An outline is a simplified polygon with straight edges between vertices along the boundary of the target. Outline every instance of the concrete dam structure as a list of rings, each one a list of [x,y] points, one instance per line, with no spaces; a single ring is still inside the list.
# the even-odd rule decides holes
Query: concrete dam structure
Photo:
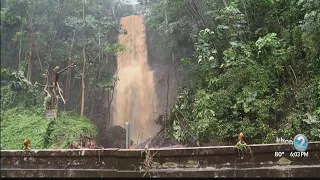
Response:
[[[295,151],[293,146],[288,144],[277,144],[249,145],[245,151],[243,159],[239,158],[238,150],[233,146],[199,147],[189,148],[136,149],[85,149],[33,150],[29,151],[13,150],[1,150],[1,177],[88,177],[161,177],[248,177],[320,177],[320,142],[310,142],[308,148],[308,157],[290,157],[290,153]],[[275,157],[275,152],[284,152],[283,157]]]

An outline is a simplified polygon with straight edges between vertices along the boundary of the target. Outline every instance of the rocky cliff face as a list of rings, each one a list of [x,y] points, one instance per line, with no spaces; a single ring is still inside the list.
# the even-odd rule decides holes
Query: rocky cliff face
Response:
[[[169,46],[165,43],[168,38],[159,35],[151,30],[146,26],[147,43],[148,51],[148,62],[150,66],[153,73],[154,79],[155,89],[158,99],[158,107],[157,114],[163,114],[166,110],[168,104],[168,109],[173,105],[175,101],[178,94],[178,89],[180,85],[180,76],[176,69],[172,64],[172,52]],[[167,94],[169,94],[168,97],[168,103],[167,102]]]

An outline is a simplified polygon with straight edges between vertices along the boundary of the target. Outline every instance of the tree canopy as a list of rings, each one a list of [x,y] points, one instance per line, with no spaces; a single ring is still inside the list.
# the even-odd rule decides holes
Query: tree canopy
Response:
[[[276,137],[292,138],[299,133],[303,133],[311,140],[320,140],[320,1],[316,0],[160,0],[150,1],[140,0],[140,5],[135,6],[129,5],[123,0],[57,0],[1,0],[1,67],[7,69],[2,71],[1,78],[18,79],[13,86],[19,88],[19,84],[29,87],[27,93],[32,94],[23,103],[38,103],[38,97],[34,95],[35,88],[30,86],[36,82],[43,83],[43,74],[47,68],[50,72],[56,66],[65,67],[74,62],[78,66],[73,70],[68,70],[62,78],[64,94],[67,101],[66,105],[60,106],[65,110],[76,111],[101,124],[106,124],[110,117],[109,106],[105,101],[112,93],[117,80],[114,76],[116,69],[116,55],[126,49],[117,42],[117,35],[124,32],[118,23],[121,17],[134,14],[145,14],[147,28],[164,37],[161,42],[152,42],[171,49],[171,64],[177,73],[183,74],[183,82],[175,103],[170,110],[170,118],[166,127],[174,139],[185,142],[192,137],[202,143],[214,139],[226,142],[234,142],[240,132],[244,132],[251,143],[266,143],[275,142]],[[10,106],[9,96],[0,102]],[[15,73],[5,73],[8,69],[14,69]],[[102,131],[105,127],[99,126],[97,131]]]
[[[201,143],[211,139],[233,142],[236,138],[239,132],[245,132],[251,142],[258,143],[275,142],[276,137],[283,137],[292,138],[298,133],[303,133],[311,140],[320,140],[320,50],[319,46],[320,36],[320,2],[315,0],[301,0],[297,1],[285,0],[219,0],[215,1],[209,0],[196,1],[192,0],[165,0],[158,3],[148,4],[148,21],[151,27],[161,33],[174,37],[169,39],[170,43],[176,48],[176,52],[182,51],[183,42],[188,40],[193,42],[194,57],[188,58],[183,58],[179,61],[179,65],[187,65],[188,75],[188,80],[182,89],[172,110],[171,119],[173,123],[172,135],[178,140],[185,141],[190,137],[196,137]]]
[[[106,97],[112,92],[117,79],[114,77],[116,54],[125,48],[117,43],[117,34],[122,32],[118,21],[124,15],[132,13],[132,8],[121,0],[106,1],[102,0],[90,0],[76,1],[60,0],[56,1],[44,0],[2,0],[1,5],[1,77],[3,89],[1,103],[1,107],[9,113],[1,123],[12,121],[16,113],[27,111],[32,114],[32,108],[40,111],[38,116],[43,116],[42,105],[45,99],[42,86],[33,86],[37,84],[45,84],[44,77],[46,70],[51,73],[53,69],[62,69],[75,62],[76,67],[68,70],[64,74],[60,75],[59,82],[63,91],[63,95],[66,100],[66,104],[60,103],[59,109],[78,112],[90,119],[96,124],[107,124],[109,115],[104,106]],[[20,123],[30,123],[30,117],[25,117]],[[75,116],[69,117],[61,116],[62,119],[76,120]],[[98,131],[101,132],[106,126],[98,126]],[[84,121],[85,118],[78,118],[79,122]],[[33,121],[44,120],[40,117]],[[82,123],[91,127],[90,123]],[[18,90],[9,87],[16,86]],[[20,108],[16,112],[14,108]]]

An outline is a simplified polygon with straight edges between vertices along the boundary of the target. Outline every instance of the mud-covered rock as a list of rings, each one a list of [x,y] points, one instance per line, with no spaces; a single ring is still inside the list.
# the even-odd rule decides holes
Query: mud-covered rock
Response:
[[[103,136],[100,143],[104,148],[125,148],[126,138],[126,129],[121,127],[122,126],[114,126],[110,128],[104,133],[103,132]],[[132,140],[130,145],[134,144]]]

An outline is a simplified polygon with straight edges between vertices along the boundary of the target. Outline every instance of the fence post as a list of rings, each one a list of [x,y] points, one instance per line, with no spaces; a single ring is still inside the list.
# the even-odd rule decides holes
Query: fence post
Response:
[[[130,123],[128,122],[126,122],[126,149],[129,149],[130,139]]]

